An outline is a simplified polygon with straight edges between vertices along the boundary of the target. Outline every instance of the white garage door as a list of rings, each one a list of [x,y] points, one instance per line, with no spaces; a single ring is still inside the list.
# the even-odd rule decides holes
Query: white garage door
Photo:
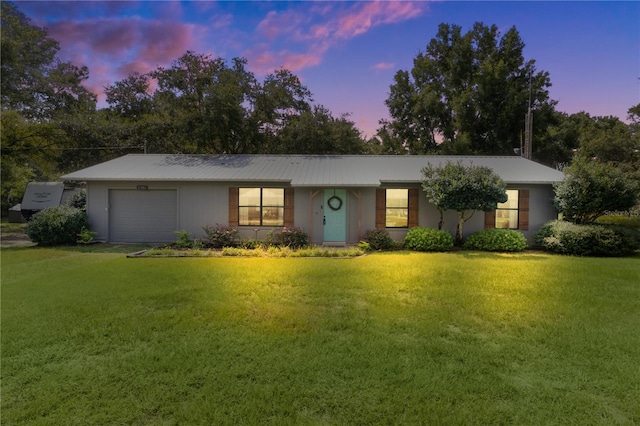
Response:
[[[174,233],[177,226],[177,190],[109,190],[109,240],[113,242],[143,242],[147,243],[174,242],[176,237]]]

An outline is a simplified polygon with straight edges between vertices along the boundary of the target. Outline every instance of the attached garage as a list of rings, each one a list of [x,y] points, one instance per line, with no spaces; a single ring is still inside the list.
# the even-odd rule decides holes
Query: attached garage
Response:
[[[173,242],[176,237],[174,233],[178,225],[177,208],[178,204],[177,191],[169,189],[142,190],[126,189],[110,189],[109,194],[109,240],[113,242],[147,242],[152,243]]]

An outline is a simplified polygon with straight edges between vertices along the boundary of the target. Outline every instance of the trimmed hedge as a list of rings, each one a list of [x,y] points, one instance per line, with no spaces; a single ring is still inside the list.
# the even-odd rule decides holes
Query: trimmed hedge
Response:
[[[363,240],[369,244],[370,249],[375,250],[389,250],[394,248],[395,244],[388,231],[384,229],[372,229],[365,232]]]
[[[89,229],[89,223],[87,214],[84,210],[66,206],[57,206],[43,209],[32,216],[26,228],[26,233],[31,240],[41,245],[65,245],[76,244],[80,238],[81,234]]]
[[[405,248],[417,251],[447,251],[453,248],[454,244],[453,236],[449,232],[442,230],[438,230],[433,228],[423,227],[414,227],[409,230],[405,238],[404,244]]]
[[[515,230],[503,229],[487,229],[471,234],[464,243],[465,248],[484,251],[499,252],[522,252],[528,245],[526,239],[522,233]]]
[[[632,231],[623,228],[600,225],[579,225],[569,222],[555,220],[544,224],[536,234],[535,238],[537,243],[547,250],[556,253],[580,256],[615,257],[632,255],[639,247],[638,241],[631,235]]]

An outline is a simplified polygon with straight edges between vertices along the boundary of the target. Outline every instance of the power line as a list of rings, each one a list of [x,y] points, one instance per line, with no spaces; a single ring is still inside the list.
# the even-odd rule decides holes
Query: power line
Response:
[[[4,148],[3,146],[0,150],[3,151],[20,151],[43,150],[65,151],[70,150],[116,150],[135,149],[144,150],[143,146],[114,147],[108,147],[72,147],[68,148],[62,147],[28,147],[14,148],[10,147]]]

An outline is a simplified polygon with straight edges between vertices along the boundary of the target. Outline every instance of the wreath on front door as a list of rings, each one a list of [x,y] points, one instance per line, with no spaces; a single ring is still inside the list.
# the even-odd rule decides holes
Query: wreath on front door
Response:
[[[335,195],[331,196],[327,201],[328,206],[334,211],[339,211],[343,204],[343,200],[339,197]]]

